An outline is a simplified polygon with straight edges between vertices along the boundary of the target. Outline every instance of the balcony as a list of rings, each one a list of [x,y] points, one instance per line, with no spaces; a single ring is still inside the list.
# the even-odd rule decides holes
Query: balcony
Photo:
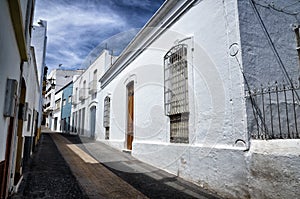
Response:
[[[84,100],[86,96],[85,95],[85,88],[81,88],[79,91],[79,100],[83,101]]]
[[[51,105],[50,107],[50,103],[48,104],[46,104],[44,110],[45,113],[53,111],[54,109]]]
[[[97,92],[97,81],[95,80],[91,80],[93,81],[89,82],[89,94],[93,94]]]
[[[77,103],[77,94],[75,94],[72,96],[72,100],[71,104],[76,105]]]

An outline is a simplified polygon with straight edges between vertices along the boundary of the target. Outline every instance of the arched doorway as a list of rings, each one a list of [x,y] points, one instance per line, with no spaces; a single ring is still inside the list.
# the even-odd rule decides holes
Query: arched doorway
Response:
[[[95,136],[95,132],[96,116],[96,106],[92,106],[90,109],[90,134],[91,138],[93,138],[94,140]]]

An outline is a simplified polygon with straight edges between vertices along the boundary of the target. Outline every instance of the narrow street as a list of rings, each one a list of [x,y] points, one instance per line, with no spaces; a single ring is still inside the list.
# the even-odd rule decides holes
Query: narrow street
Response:
[[[33,155],[33,159],[30,167],[24,175],[24,179],[18,193],[11,198],[204,198],[217,198],[216,196],[206,191],[195,185],[175,176],[141,162],[132,157],[130,154],[118,151],[100,142],[74,135],[60,134],[48,132],[43,134],[37,152]]]

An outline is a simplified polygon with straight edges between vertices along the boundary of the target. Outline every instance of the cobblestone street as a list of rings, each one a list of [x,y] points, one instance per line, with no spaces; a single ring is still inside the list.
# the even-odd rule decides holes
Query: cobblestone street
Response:
[[[51,133],[43,133],[40,145],[34,156],[29,170],[25,172],[24,179],[18,193],[11,198],[204,198],[217,198],[217,197],[195,185],[163,171],[150,166],[135,159],[129,154],[118,151],[100,142],[95,141],[88,138],[79,137],[75,135],[71,135]]]
[[[51,138],[50,134],[42,134],[39,146],[36,153],[34,155],[31,163],[28,169],[26,169],[22,183],[19,189],[19,193],[15,195],[11,198],[78,198],[88,198],[83,192],[71,171],[69,167],[66,163],[64,159],[59,152],[55,144]]]

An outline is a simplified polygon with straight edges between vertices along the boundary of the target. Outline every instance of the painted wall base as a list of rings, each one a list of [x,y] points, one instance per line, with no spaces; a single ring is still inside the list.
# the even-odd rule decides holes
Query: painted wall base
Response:
[[[226,198],[297,198],[300,193],[299,187],[300,185],[300,159],[299,161],[300,148],[299,141],[292,140],[294,151],[288,150],[278,153],[279,148],[273,150],[273,153],[267,153],[260,148],[256,148],[262,144],[257,142],[271,142],[269,141],[254,141],[250,151],[246,151],[242,148],[216,145],[212,147],[204,146],[190,146],[182,144],[143,143],[133,142],[133,148],[132,155],[138,159],[159,168],[193,182],[200,186],[216,193]]]

